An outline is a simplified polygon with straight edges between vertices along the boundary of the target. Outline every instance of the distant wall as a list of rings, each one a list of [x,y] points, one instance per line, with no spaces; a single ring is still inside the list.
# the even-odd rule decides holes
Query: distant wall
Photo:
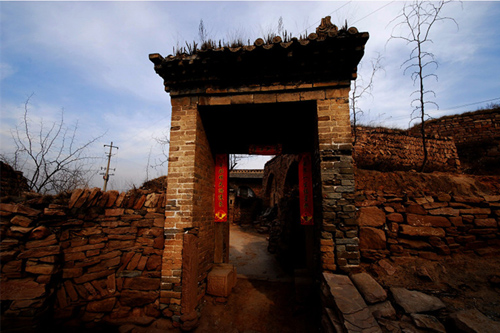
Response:
[[[394,171],[419,170],[424,158],[421,137],[416,135],[411,134],[407,131],[403,130],[380,128],[373,128],[358,126],[356,128],[356,142],[354,146],[354,152],[353,156],[358,168],[378,170],[381,171]],[[427,136],[428,158],[426,171],[445,171],[452,172],[460,169],[460,163],[456,147],[452,137],[434,136]]]
[[[162,259],[164,240],[163,236],[165,195],[138,190],[120,194],[116,191],[101,192],[98,188],[90,190],[75,190],[70,197],[33,196],[20,203],[9,201],[0,204],[1,260],[2,277],[1,282],[2,324],[3,328],[23,326],[27,327],[54,318],[50,323],[51,327],[57,323],[85,323],[91,326],[94,322],[103,321],[118,325],[129,323],[146,325],[162,315],[159,303]]]
[[[467,172],[473,173],[500,174],[500,107],[495,109],[464,113],[457,115],[443,117],[427,121],[425,126],[427,131],[432,135],[448,136],[454,139],[460,159]],[[419,129],[415,127],[410,130],[414,133]]]

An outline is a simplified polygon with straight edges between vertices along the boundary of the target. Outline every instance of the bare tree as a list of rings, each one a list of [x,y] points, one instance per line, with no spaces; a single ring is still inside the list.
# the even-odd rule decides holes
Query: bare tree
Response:
[[[244,159],[248,159],[249,157],[248,155],[240,154],[230,154],[229,157],[229,171],[232,171],[240,161]]]
[[[438,22],[448,20],[453,21],[458,26],[455,20],[451,17],[441,16],[442,8],[451,2],[451,0],[443,0],[435,2],[415,0],[411,3],[405,3],[401,14],[395,18],[392,22],[399,21],[393,29],[390,39],[403,39],[407,44],[412,46],[409,58],[400,66],[404,68],[403,75],[410,71],[413,83],[419,87],[411,94],[418,96],[411,101],[412,110],[410,123],[416,119],[420,119],[420,130],[424,155],[421,172],[425,170],[428,158],[428,154],[425,133],[425,123],[427,115],[425,106],[431,104],[438,108],[438,104],[433,101],[429,100],[429,95],[436,97],[434,90],[426,90],[424,84],[428,78],[432,77],[438,79],[437,75],[433,73],[430,66],[434,66],[437,70],[438,64],[433,53],[427,51],[427,45],[433,41],[430,37],[430,33],[434,25]],[[407,34],[394,35],[394,28],[401,27]]]
[[[371,95],[373,87],[373,83],[375,75],[382,67],[381,62],[382,58],[379,53],[376,58],[372,59],[371,63],[372,69],[370,75],[369,80],[365,81],[358,73],[357,79],[353,81],[351,88],[350,95],[350,105],[352,118],[351,122],[353,127],[354,133],[354,138],[353,145],[355,145],[357,140],[357,127],[359,119],[359,116],[363,114],[363,110],[359,107],[357,102],[366,95]]]
[[[151,162],[152,149],[153,147],[150,148],[148,159],[147,168],[155,169],[157,171],[162,168],[166,166],[168,162],[168,151],[170,142],[168,138],[168,135],[164,133],[161,137],[153,137],[159,147],[160,146],[161,151],[161,155],[155,158]],[[149,180],[149,177],[147,173],[147,180]]]
[[[88,185],[93,173],[91,163],[96,158],[86,155],[88,148],[103,136],[94,138],[81,145],[77,145],[76,136],[78,128],[78,122],[71,128],[64,123],[64,112],[61,111],[60,119],[46,126],[42,118],[38,129],[34,129],[35,125],[29,117],[29,102],[33,94],[26,101],[24,107],[24,113],[21,124],[11,131],[11,134],[15,148],[12,159],[2,154],[2,158],[14,168],[21,171],[27,179],[30,189],[40,193],[58,193],[72,190],[78,187],[84,187]]]

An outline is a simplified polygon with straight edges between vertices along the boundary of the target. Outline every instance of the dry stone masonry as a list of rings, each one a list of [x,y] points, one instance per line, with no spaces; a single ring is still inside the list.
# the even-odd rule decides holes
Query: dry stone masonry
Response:
[[[116,191],[101,192],[98,188],[90,190],[75,190],[70,197],[56,197],[33,195],[25,201],[5,201],[0,204],[1,228],[1,253],[2,275],[0,296],[3,310],[2,325],[28,330],[58,323],[69,326],[83,323],[90,327],[97,322],[105,322],[116,325],[131,324],[147,325],[163,315],[160,305],[160,274],[164,244],[163,234],[165,194],[137,190],[120,193]]]

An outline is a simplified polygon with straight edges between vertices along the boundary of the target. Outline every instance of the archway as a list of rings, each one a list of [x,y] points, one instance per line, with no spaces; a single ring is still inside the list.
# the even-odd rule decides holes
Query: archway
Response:
[[[190,55],[181,54],[164,58],[157,54],[149,55],[156,71],[164,80],[166,90],[171,96],[172,110],[165,231],[165,249],[163,255],[162,274],[161,307],[190,319],[206,289],[207,276],[216,263],[227,263],[228,243],[227,224],[214,222],[215,156],[219,154],[247,153],[250,145],[281,145],[284,154],[310,153],[311,160],[314,215],[309,217],[315,231],[313,255],[317,258],[317,273],[324,271],[348,270],[359,265],[358,237],[354,232],[344,232],[344,226],[354,226],[356,222],[353,192],[352,143],[348,104],[350,81],[356,77],[356,70],[368,37],[368,33],[360,33],[354,28],[339,30],[326,17],[315,33],[301,40],[295,38],[284,43],[279,36],[267,44],[260,39],[250,46],[202,50]]]

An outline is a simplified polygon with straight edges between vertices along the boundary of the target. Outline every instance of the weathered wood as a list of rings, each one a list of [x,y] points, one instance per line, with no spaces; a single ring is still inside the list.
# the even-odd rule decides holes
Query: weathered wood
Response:
[[[198,281],[198,238],[196,235],[187,233],[183,237],[184,241],[182,263],[182,287],[181,310],[182,314],[188,314],[194,312],[198,303],[197,301]]]
[[[214,263],[218,264],[221,263],[229,263],[229,223],[215,223],[214,238],[215,242],[214,255]]]

